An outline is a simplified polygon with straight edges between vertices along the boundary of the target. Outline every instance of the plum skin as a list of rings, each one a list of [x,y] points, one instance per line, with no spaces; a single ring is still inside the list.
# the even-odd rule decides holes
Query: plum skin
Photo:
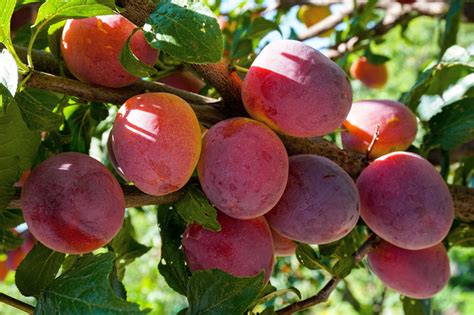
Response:
[[[370,158],[376,158],[395,151],[402,151],[408,148],[416,137],[417,129],[417,122],[416,117],[410,109],[404,105],[398,102],[389,100],[365,100],[354,103],[343,125],[348,130],[342,133],[342,142],[345,149],[364,154],[368,148],[377,129],[377,124],[379,127],[379,137],[372,149],[370,153]]]
[[[220,122],[212,127],[206,132],[204,137],[201,157],[198,164],[198,175],[203,191],[212,203],[220,210],[230,216],[239,219],[249,219],[258,217],[269,211],[278,201],[282,195],[286,185],[288,176],[288,158],[286,150],[282,142],[273,131],[261,123],[248,118],[232,118]]]
[[[285,257],[286,256],[290,256],[294,254],[296,250],[297,245],[294,241],[282,235],[273,229],[271,229],[274,251],[275,256]]]
[[[252,64],[244,80],[242,87],[242,98],[246,109],[252,118],[264,122],[273,129],[284,134],[297,137],[309,137],[325,135],[339,127],[349,112],[352,101],[352,91],[350,83],[346,75],[338,65],[308,45],[292,40],[280,40],[271,43],[263,49]]]
[[[217,232],[210,231],[197,224],[192,224],[188,226],[184,233],[182,244],[188,266],[192,271],[212,269],[219,269],[228,273],[234,276],[255,276],[264,270],[266,282],[270,278],[274,264],[273,243],[270,229],[264,217],[260,217],[248,220],[239,220],[228,216],[218,211],[217,219],[221,226],[221,230]]]
[[[147,93],[129,98],[120,108],[111,133],[112,150],[118,167],[125,178],[132,182],[142,191],[148,194],[158,196],[165,195],[178,190],[184,186],[191,177],[200,155],[202,139],[199,123],[195,114],[189,104],[179,97],[168,93]]]
[[[450,277],[450,270],[449,259],[442,243],[420,250],[408,250],[397,247],[385,241],[381,241],[368,255],[368,260],[370,268],[385,285],[406,296],[417,299],[423,299],[430,298],[443,289]]]
[[[113,15],[100,16],[83,19],[71,19],[66,22],[63,32],[61,42],[61,53],[70,72],[78,79],[85,82],[107,87],[118,88],[129,85],[140,80],[125,70],[119,61],[120,53],[132,31],[137,27],[134,24],[119,14]],[[147,42],[142,31],[137,31],[133,36],[130,44],[133,52],[141,61],[151,66],[154,65],[158,57],[159,51],[152,48]]]
[[[91,252],[107,244],[119,231],[123,223],[125,207],[125,201],[123,193],[119,184],[113,175],[99,162],[84,154],[70,152],[59,154],[51,157],[36,167],[26,181],[21,194],[21,199],[23,214],[30,231],[36,239],[44,245],[56,251],[71,254],[79,254]]]
[[[304,154],[289,157],[290,165],[288,183],[283,196],[272,210],[265,215],[272,229],[290,239],[311,244],[327,244],[340,239],[349,233],[355,226],[359,217],[359,197],[355,184],[348,174],[339,166],[329,159],[317,155]]]
[[[408,250],[418,250],[432,246],[442,241],[449,231],[454,218],[454,211],[453,202],[448,187],[442,178],[431,164],[420,156],[412,153],[402,152],[394,152],[376,159],[362,172],[357,181],[361,202],[361,216],[364,221],[378,236],[394,245]]]

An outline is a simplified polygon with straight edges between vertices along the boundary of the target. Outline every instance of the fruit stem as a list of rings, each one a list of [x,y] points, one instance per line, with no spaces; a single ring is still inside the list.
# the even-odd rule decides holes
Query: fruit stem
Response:
[[[366,153],[366,159],[369,160],[370,154],[372,152],[373,148],[378,140],[379,140],[380,130],[380,125],[378,124],[377,123],[375,132],[373,135],[371,142],[368,147]]]
[[[2,293],[0,293],[0,303],[3,303],[11,306],[15,308],[23,311],[29,314],[33,314],[33,313],[35,309],[34,307],[28,304]]]

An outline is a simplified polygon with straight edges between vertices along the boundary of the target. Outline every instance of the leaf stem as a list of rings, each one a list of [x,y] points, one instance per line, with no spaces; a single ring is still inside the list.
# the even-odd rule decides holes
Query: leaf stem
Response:
[[[327,301],[330,295],[335,289],[342,279],[335,276],[330,279],[322,289],[315,295],[308,298],[304,300],[299,301],[288,306],[276,312],[277,315],[288,315],[309,308],[313,306]],[[355,265],[363,259],[375,246],[380,240],[375,234],[371,234],[367,240],[361,245],[357,251],[353,254],[354,264]]]
[[[35,309],[34,307],[26,303],[11,297],[5,294],[1,293],[0,294],[0,303],[3,303],[11,306],[15,308],[23,311],[29,314],[33,314],[33,313]]]

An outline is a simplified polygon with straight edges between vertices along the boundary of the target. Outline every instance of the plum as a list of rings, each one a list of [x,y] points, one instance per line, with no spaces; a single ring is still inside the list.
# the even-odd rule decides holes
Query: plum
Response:
[[[290,239],[311,244],[327,244],[340,239],[349,233],[355,226],[359,217],[359,197],[355,184],[348,174],[335,163],[328,159],[320,156],[307,154],[293,156],[289,158],[290,163],[288,183],[283,196],[272,210],[265,215],[272,229]]]
[[[80,254],[93,251],[107,244],[119,231],[124,220],[125,200],[120,185],[107,168],[99,162],[85,154],[68,152],[52,156],[35,168],[25,182],[21,195],[21,200],[23,215],[30,231],[36,239],[44,245],[56,251],[71,254]]]
[[[313,48],[301,42],[292,40],[281,40],[272,42],[263,49],[252,64],[246,76],[242,86],[242,96],[245,107],[249,114],[255,119],[265,123],[277,131],[294,137],[311,137],[324,135],[340,127],[349,112],[352,101],[352,91],[350,83],[344,71],[335,63]]]
[[[378,236],[394,245],[406,249],[417,250],[433,246],[441,242],[448,232],[452,224],[454,216],[453,202],[448,188],[443,179],[429,162],[416,154],[404,152],[393,152],[377,159],[373,162],[362,172],[357,181],[361,202],[361,216],[364,221]]]
[[[198,167],[198,175],[203,191],[212,203],[221,211],[232,217],[240,219],[248,219],[260,216],[269,211],[278,201],[282,195],[286,185],[288,176],[288,158],[286,150],[282,142],[274,132],[263,124],[254,120],[245,118],[232,118],[221,122],[210,128],[204,136],[202,152]]]

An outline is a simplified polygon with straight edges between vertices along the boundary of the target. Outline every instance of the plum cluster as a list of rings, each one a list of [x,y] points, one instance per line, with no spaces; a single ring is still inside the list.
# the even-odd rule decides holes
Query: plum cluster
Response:
[[[253,276],[263,271],[267,280],[271,277],[275,255],[292,255],[298,242],[318,245],[336,242],[350,233],[360,218],[384,241],[369,255],[369,265],[386,285],[408,296],[419,298],[432,296],[445,285],[449,276],[449,263],[442,242],[453,222],[453,204],[446,184],[431,164],[418,155],[404,152],[414,140],[418,124],[413,113],[403,104],[388,100],[352,101],[352,89],[346,74],[336,64],[314,49],[298,41],[282,40],[273,42],[264,48],[252,64],[242,86],[242,99],[251,118],[237,117],[221,121],[202,135],[200,124],[190,105],[178,96],[166,93],[147,93],[130,98],[120,108],[111,132],[108,145],[110,160],[121,177],[147,194],[161,196],[180,190],[190,179],[195,169],[203,191],[218,211],[217,219],[222,228],[216,233],[196,224],[189,225],[183,236],[182,245],[190,270],[218,268],[237,276]],[[103,165],[86,155],[75,153],[63,153],[50,158],[34,169],[26,181],[22,193],[22,207],[27,224],[38,241],[55,250],[67,253],[83,253],[92,251],[108,243],[118,231],[123,221],[125,202],[119,183]],[[62,53],[69,69],[79,80],[111,87],[129,85],[138,79],[128,74],[118,61],[118,54],[135,26],[120,15],[67,21],[62,38]],[[322,136],[344,126],[342,137],[344,147],[376,158],[362,173],[356,183],[341,167],[324,157],[308,154],[289,156],[277,133],[298,137]],[[133,52],[146,63],[153,64],[159,54],[146,43],[142,32],[136,32],[132,41]]]

